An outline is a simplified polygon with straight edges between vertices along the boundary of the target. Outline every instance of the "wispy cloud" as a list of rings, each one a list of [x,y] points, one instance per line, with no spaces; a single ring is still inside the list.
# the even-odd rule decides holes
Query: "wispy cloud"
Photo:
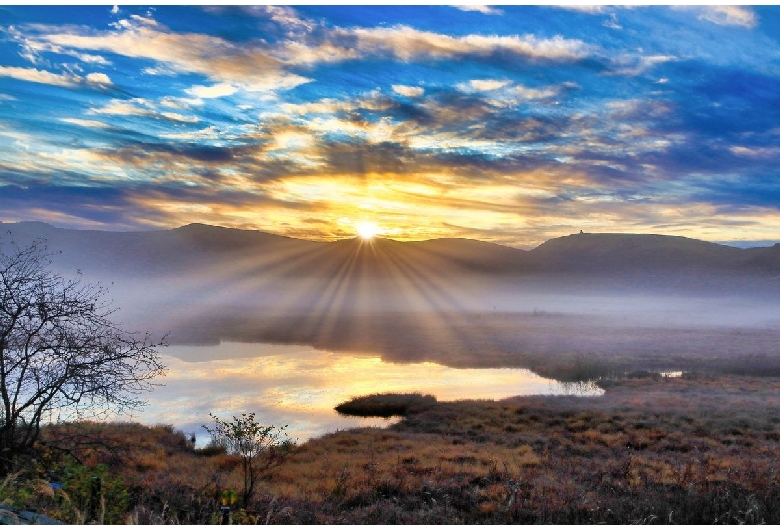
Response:
[[[209,86],[194,86],[186,91],[197,98],[209,99],[229,96],[236,93],[237,89],[233,85],[226,83],[220,83],[220,84]]]
[[[113,85],[110,79],[106,74],[100,73],[90,73],[83,77],[72,72],[62,73],[55,73],[48,71],[34,68],[14,67],[4,66],[0,65],[0,77],[7,77],[23,81],[61,87],[72,88],[82,86],[107,87]]]
[[[493,91],[511,84],[512,82],[508,80],[484,79],[474,79],[457,85],[459,89],[467,92],[478,91]]]
[[[103,129],[108,129],[112,127],[108,124],[95,120],[88,120],[76,118],[61,118],[60,121],[88,128]]]
[[[193,115],[185,115],[181,113],[168,111],[159,109],[157,104],[143,98],[134,98],[129,100],[119,100],[115,99],[103,106],[89,109],[89,114],[97,114],[130,117],[146,117],[171,120],[171,121],[185,123],[198,123],[200,118]]]
[[[27,38],[30,42],[50,44],[67,49],[102,51],[126,57],[148,59],[159,63],[179,73],[198,73],[218,82],[239,85],[249,90],[269,90],[288,89],[309,81],[304,77],[285,71],[283,64],[268,53],[266,46],[242,46],[215,36],[192,33],[176,33],[150,18],[134,15],[116,22],[114,31],[95,31],[77,27],[31,26]]]
[[[113,84],[109,76],[103,73],[90,73],[86,75],[86,81],[93,84],[103,86],[109,86]]]
[[[393,91],[403,96],[410,97],[418,97],[424,94],[424,89],[421,87],[415,87],[403,85],[392,85]]]
[[[20,80],[25,81],[63,87],[73,87],[79,84],[80,78],[71,74],[58,74],[33,68],[0,66],[0,77],[8,77]]]
[[[467,11],[478,12],[487,15],[502,15],[504,12],[500,9],[491,6],[483,5],[454,5],[455,8],[463,11]]]
[[[739,26],[749,29],[754,28],[758,22],[755,12],[748,6],[739,6],[716,5],[712,6],[676,6],[675,9],[688,10],[697,14],[697,18],[720,25]]]
[[[607,74],[614,75],[634,76],[643,74],[657,65],[677,60],[676,57],[668,55],[649,55],[625,54],[612,59],[611,64],[612,69]]]
[[[149,107],[150,102],[142,98],[136,98],[128,101],[120,100],[113,100],[104,106],[91,109],[90,112],[96,114],[103,114],[125,116],[150,116],[155,114]]]
[[[592,47],[579,39],[569,39],[559,36],[548,38],[540,38],[534,35],[517,35],[507,36],[471,34],[459,38],[439,33],[419,30],[408,26],[400,25],[391,28],[353,29],[348,30],[340,29],[333,32],[334,37],[350,39],[354,39],[356,48],[364,54],[379,55],[388,53],[397,58],[406,61],[428,58],[452,58],[460,56],[488,56],[495,53],[507,53],[531,59],[558,61],[575,61],[583,59],[592,53]]]
[[[561,5],[553,6],[559,9],[562,9],[575,11],[590,14],[601,14],[607,10],[607,6],[601,5],[577,4],[572,4],[568,5]]]

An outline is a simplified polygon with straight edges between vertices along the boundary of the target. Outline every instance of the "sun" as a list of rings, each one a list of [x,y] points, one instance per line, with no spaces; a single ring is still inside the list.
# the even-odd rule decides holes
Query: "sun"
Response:
[[[379,227],[373,222],[363,221],[365,222],[360,222],[355,225],[358,235],[361,239],[368,240],[373,239],[380,231]]]

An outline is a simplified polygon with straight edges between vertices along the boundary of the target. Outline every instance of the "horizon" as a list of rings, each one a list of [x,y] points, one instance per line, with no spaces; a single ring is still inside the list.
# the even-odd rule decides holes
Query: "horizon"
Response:
[[[704,240],[681,235],[654,233],[616,232],[575,232],[568,234],[554,236],[533,247],[520,247],[492,241],[468,237],[459,237],[447,236],[424,239],[397,239],[380,235],[372,235],[368,237],[359,234],[338,239],[325,241],[285,235],[253,228],[238,228],[198,222],[192,222],[178,226],[168,228],[154,227],[145,229],[127,230],[119,230],[88,228],[72,228],[60,226],[42,220],[16,221],[9,222],[0,220],[0,225],[22,223],[43,224],[56,229],[82,231],[96,231],[126,233],[138,233],[176,230],[192,226],[203,226],[211,228],[230,229],[251,232],[256,232],[303,241],[336,243],[342,241],[358,241],[387,240],[400,243],[415,243],[448,239],[465,240],[492,244],[508,248],[527,251],[532,250],[552,240],[578,235],[590,235],[655,236],[681,238],[732,247],[742,249],[771,247],[775,245],[780,245],[780,241],[769,240],[761,241],[732,241],[728,242]]]
[[[332,241],[368,234],[399,241],[464,238],[529,250],[553,238],[579,232],[677,235],[742,248],[780,242],[779,136],[780,132],[780,8],[775,6],[223,6],[2,6],[0,50],[0,222],[39,221],[66,228],[129,231],[168,229],[192,223],[260,231],[305,240]]]

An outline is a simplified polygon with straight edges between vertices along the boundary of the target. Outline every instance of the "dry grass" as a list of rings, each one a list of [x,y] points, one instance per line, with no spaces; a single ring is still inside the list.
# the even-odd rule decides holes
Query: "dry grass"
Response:
[[[246,511],[234,512],[234,523],[308,524],[581,523],[780,523],[780,468],[776,456],[780,451],[780,379],[725,376],[716,378],[633,378],[606,382],[607,394],[598,398],[532,396],[496,401],[440,402],[408,415],[399,423],[387,429],[366,428],[334,433],[302,444],[293,456],[260,484],[260,490]],[[239,489],[240,480],[234,456],[195,450],[185,435],[165,426],[78,423],[48,429],[47,438],[98,439],[124,448],[124,454],[109,452],[97,445],[77,450],[85,466],[105,465],[127,494],[127,508],[120,514],[106,513],[107,522],[155,523],[208,523],[216,521],[218,492],[226,488]],[[54,515],[60,502],[42,482],[28,479],[28,506]]]
[[[633,523],[780,522],[780,468],[775,461],[780,437],[780,381],[726,376],[718,379],[646,378],[610,382],[608,393],[603,398],[525,397],[496,402],[470,401],[439,403],[386,430],[368,429],[342,432],[311,441],[267,483],[266,495],[290,509],[271,516],[272,522],[365,523]]]

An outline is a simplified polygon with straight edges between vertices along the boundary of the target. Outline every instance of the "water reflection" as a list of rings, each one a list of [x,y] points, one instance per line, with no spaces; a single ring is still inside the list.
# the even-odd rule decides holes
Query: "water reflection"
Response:
[[[262,424],[288,425],[288,434],[300,441],[329,432],[360,426],[387,426],[388,420],[339,416],[333,409],[335,405],[352,397],[377,392],[419,392],[432,394],[442,401],[462,399],[498,399],[519,395],[543,394],[596,395],[602,392],[595,386],[564,384],[535,375],[527,370],[512,368],[486,369],[459,369],[428,362],[401,364],[384,362],[380,357],[324,351],[305,346],[232,343],[223,343],[218,346],[172,346],[163,350],[169,374],[149,398],[150,405],[134,420],[146,423],[168,423],[204,439],[206,434],[201,425],[208,422],[209,411],[221,417],[254,411]]]

